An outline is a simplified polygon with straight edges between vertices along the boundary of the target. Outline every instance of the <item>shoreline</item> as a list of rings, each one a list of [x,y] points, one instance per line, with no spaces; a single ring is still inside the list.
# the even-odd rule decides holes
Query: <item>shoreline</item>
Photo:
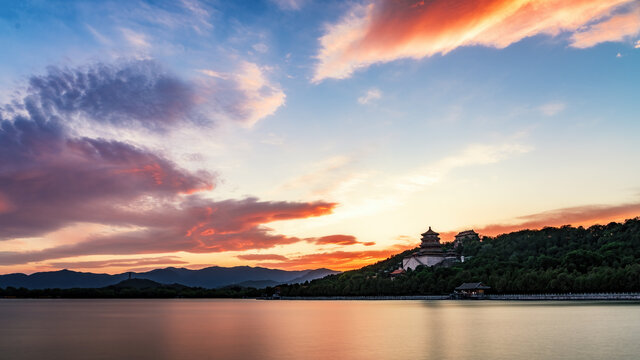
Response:
[[[98,300],[113,299],[157,299],[161,300],[172,299],[230,299],[239,300],[243,299],[264,300],[278,300],[303,301],[307,300],[324,301],[387,301],[391,300],[396,301],[418,300],[435,301],[447,300],[464,301],[474,300],[495,301],[612,301],[629,302],[640,301],[640,293],[584,293],[576,294],[569,293],[565,294],[511,294],[462,297],[457,297],[454,295],[408,295],[386,296],[322,296],[294,297],[290,296],[274,297],[157,297],[70,297],[48,296],[30,297],[26,296],[22,297],[18,296],[0,296],[0,300],[31,299],[36,300],[41,299],[45,300],[58,299],[78,299],[87,300],[94,299]]]
[[[476,297],[456,298],[450,295],[424,295],[402,296],[326,296],[304,297],[294,297],[266,298],[257,298],[263,300],[373,300],[371,301],[380,300],[460,300],[464,301],[469,300],[509,301],[640,301],[640,293],[596,293],[574,294],[569,293],[567,294],[516,294],[494,295],[487,295],[480,297]]]

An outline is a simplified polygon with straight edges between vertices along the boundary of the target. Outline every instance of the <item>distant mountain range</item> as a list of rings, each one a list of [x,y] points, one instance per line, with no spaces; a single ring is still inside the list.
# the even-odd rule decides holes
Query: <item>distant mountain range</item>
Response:
[[[302,283],[327,276],[339,272],[324,268],[312,270],[289,271],[283,270],[244,266],[232,267],[222,267],[215,266],[197,270],[171,267],[132,274],[132,278],[139,279],[147,279],[163,284],[179,284],[191,287],[216,288],[232,285],[260,288],[282,284],[289,284]],[[100,288],[116,284],[129,278],[129,273],[113,274],[115,275],[79,272],[66,270],[47,272],[40,272],[29,275],[20,273],[0,275],[0,288],[10,287],[33,289],[58,288],[62,289],[75,288]]]

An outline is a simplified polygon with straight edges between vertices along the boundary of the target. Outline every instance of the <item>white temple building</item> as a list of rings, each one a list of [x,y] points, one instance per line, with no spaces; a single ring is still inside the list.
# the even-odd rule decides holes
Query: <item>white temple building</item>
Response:
[[[452,252],[444,252],[441,246],[440,241],[439,234],[434,231],[430,227],[426,232],[422,234],[420,249],[407,257],[403,258],[402,269],[406,270],[410,269],[414,270],[419,266],[427,266],[429,267],[443,263],[444,261],[453,262],[457,262],[459,259],[458,255]]]

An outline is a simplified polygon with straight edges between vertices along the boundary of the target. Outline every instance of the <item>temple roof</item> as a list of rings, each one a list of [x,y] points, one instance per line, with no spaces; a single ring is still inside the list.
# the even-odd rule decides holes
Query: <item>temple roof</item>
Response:
[[[468,230],[460,232],[455,236],[457,237],[464,236],[475,235],[479,235],[473,230]]]
[[[431,227],[429,227],[429,228],[426,232],[421,234],[423,236],[428,235],[435,236],[433,235],[437,236],[440,234],[436,232],[431,229]]]
[[[486,290],[490,289],[490,287],[485,285],[480,282],[476,282],[478,283],[464,283],[459,286],[454,289],[456,290]]]

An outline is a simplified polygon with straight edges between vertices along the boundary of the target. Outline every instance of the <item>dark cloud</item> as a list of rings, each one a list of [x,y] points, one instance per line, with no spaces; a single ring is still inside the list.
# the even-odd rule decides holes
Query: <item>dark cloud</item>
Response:
[[[119,232],[88,236],[85,241],[57,246],[39,251],[0,251],[0,264],[9,265],[86,255],[121,255],[161,253],[183,251],[199,253],[264,249],[304,240],[275,233],[264,225],[271,222],[325,215],[331,213],[336,204],[325,202],[260,201],[254,198],[235,200],[213,201],[204,198],[196,192],[213,188],[216,177],[206,172],[186,171],[159,154],[124,142],[75,135],[72,128],[74,117],[80,115],[90,120],[125,126],[136,124],[155,129],[162,129],[188,115],[193,104],[193,96],[187,85],[168,75],[153,62],[143,61],[117,66],[97,65],[84,70],[51,68],[46,76],[31,77],[28,93],[22,100],[4,107],[0,125],[0,240],[41,236],[77,223],[91,223],[119,227]],[[115,265],[114,261],[93,264],[108,266]]]
[[[207,173],[189,173],[179,168],[170,161],[148,151],[121,142],[84,138],[69,138],[57,121],[33,121],[18,117],[14,122],[3,120],[0,126],[0,188],[0,197],[2,204],[0,214],[0,239],[40,235],[76,222],[90,222],[127,225],[136,219],[129,217],[134,208],[127,209],[122,206],[132,206],[133,202],[152,196],[156,203],[169,200],[182,193],[189,193],[200,189],[210,189],[213,185],[213,178]]]
[[[330,214],[336,204],[321,202],[306,203],[294,202],[275,202],[259,201],[253,198],[241,200],[228,200],[217,202],[192,197],[177,205],[160,206],[142,213],[131,212],[111,213],[114,220],[145,228],[113,235],[93,237],[80,243],[63,245],[39,251],[21,252],[0,252],[0,265],[12,265],[44,260],[85,255],[115,255],[163,253],[181,251],[196,253],[205,253],[272,248],[277,245],[291,244],[303,240],[298,238],[273,233],[264,224],[278,220],[305,218]]]
[[[161,130],[174,123],[187,120],[195,104],[196,97],[191,85],[169,74],[153,61],[146,60],[124,63],[117,65],[98,64],[84,69],[73,69],[50,67],[46,75],[31,77],[29,81],[28,94],[24,100],[24,106],[28,108],[33,119],[34,112],[59,116],[82,115],[92,121],[107,122],[116,125],[127,126],[135,124],[156,130]]]

